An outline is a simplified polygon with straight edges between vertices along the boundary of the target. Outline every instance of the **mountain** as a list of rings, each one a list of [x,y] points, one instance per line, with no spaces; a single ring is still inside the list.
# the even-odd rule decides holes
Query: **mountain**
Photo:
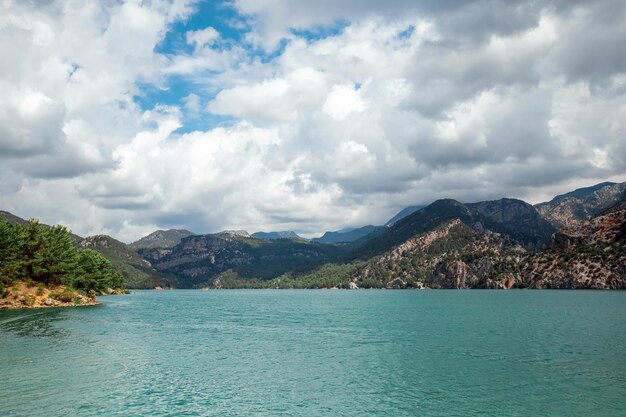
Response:
[[[182,238],[194,235],[194,233],[183,229],[171,229],[167,230],[158,230],[128,245],[131,248],[136,250],[140,249],[163,248],[170,248],[178,244],[182,239]]]
[[[328,244],[345,243],[354,242],[364,237],[374,233],[378,233],[386,229],[384,226],[378,226],[369,225],[358,228],[343,229],[338,231],[328,231],[324,233],[324,235],[319,238],[312,239],[314,242]]]
[[[79,240],[79,247],[93,247],[105,256],[124,274],[127,286],[149,288],[157,285],[190,288],[211,286],[217,288],[351,288],[364,287],[387,288],[626,288],[626,184],[602,183],[555,197],[551,202],[533,206],[523,201],[509,198],[465,204],[451,199],[438,200],[407,215],[388,226],[369,226],[326,233],[313,241],[295,238],[271,238],[292,234],[283,232],[250,235],[244,230],[229,230],[214,234],[196,235],[184,230],[157,231],[134,243],[137,251],[108,236],[101,235]],[[22,220],[5,211],[0,214],[16,222]],[[566,228],[555,226],[567,222]]]
[[[412,206],[409,206],[405,208],[399,212],[388,221],[384,225],[388,227],[392,226],[398,221],[419,210],[424,207],[426,206],[423,205],[416,205]]]
[[[593,186],[580,188],[568,193],[554,197],[551,201],[538,204],[535,207],[541,215],[557,229],[568,227],[582,221],[587,220],[600,213],[604,210],[614,205],[621,197],[626,190],[626,182],[618,183],[608,182],[604,182]]]
[[[166,285],[166,280],[151,266],[149,262],[141,258],[138,253],[133,250],[123,243],[107,235],[98,235],[85,238],[78,242],[78,248],[88,248],[96,250],[106,257],[111,263],[113,267],[121,272],[124,277],[124,283],[127,288],[153,288],[158,285],[162,286]]]
[[[13,214],[9,212],[5,211],[0,211],[0,218],[4,219],[9,223],[13,225],[18,224],[24,226],[28,224],[28,221]]]
[[[616,208],[591,219],[575,223],[554,235],[547,250],[531,254],[519,261],[520,276],[533,288],[573,288],[626,289],[626,208]]]
[[[551,238],[548,248],[541,251],[529,251],[519,246],[513,245],[499,234],[475,229],[458,219],[451,220],[430,231],[417,235],[383,254],[372,258],[349,276],[352,287],[423,288],[567,288],[626,289],[626,208],[617,208],[554,234]]]
[[[480,223],[479,227],[483,227],[489,230],[507,235],[530,249],[542,249],[547,245],[552,234],[556,231],[555,227],[543,218],[533,206],[521,200],[506,198],[493,201],[485,201],[466,205],[472,213],[475,220]]]
[[[530,249],[539,249],[544,247],[548,244],[551,234],[555,232],[555,228],[545,221],[532,206],[520,200],[506,199],[469,204],[464,204],[452,199],[441,199],[409,215],[393,224],[383,232],[357,247],[352,252],[353,259],[365,259],[385,252],[418,234],[430,231],[447,221],[457,219],[478,230],[502,234],[505,239],[513,240]]]
[[[0,211],[0,217],[7,221],[8,223],[13,225],[18,224],[24,226],[28,225],[29,221],[6,211]],[[74,234],[70,230],[70,235],[75,242],[78,242],[84,238]],[[41,225],[47,227],[52,227],[49,225],[41,223]]]
[[[455,200],[449,199],[438,200],[427,206],[403,218],[396,222],[386,230],[364,243],[360,242],[355,242],[355,246],[349,255],[354,259],[366,259],[381,254],[406,241],[417,234],[426,232],[433,229],[446,221],[458,218],[471,224],[471,214],[469,210],[466,206]]]
[[[293,231],[280,231],[278,232],[257,232],[252,234],[251,237],[259,239],[269,240],[284,239],[303,239]]]
[[[215,234],[190,236],[182,239],[180,243],[169,249],[160,248],[140,250],[141,255],[161,273],[177,277],[179,287],[188,287],[209,286],[216,275],[228,270],[235,270],[242,278],[270,279],[292,271],[305,271],[323,263],[334,261],[340,250],[330,245],[323,245],[302,240],[288,239],[267,240],[254,238],[239,232],[222,232]]]
[[[354,287],[377,288],[464,288],[468,287],[479,288],[490,288],[502,286],[509,288],[517,284],[514,278],[509,275],[504,261],[506,257],[525,252],[523,248],[516,246],[499,234],[477,230],[456,218],[445,222],[429,231],[415,235],[401,244],[378,256],[371,258],[350,277]]]

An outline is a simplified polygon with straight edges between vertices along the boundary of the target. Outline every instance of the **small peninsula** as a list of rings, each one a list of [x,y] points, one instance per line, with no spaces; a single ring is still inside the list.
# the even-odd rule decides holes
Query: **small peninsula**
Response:
[[[123,277],[103,255],[91,249],[78,249],[73,235],[63,226],[49,226],[41,224],[34,219],[23,224],[12,224],[0,218],[0,308],[33,308],[79,306],[94,305],[99,304],[95,296],[120,293],[124,293]]]

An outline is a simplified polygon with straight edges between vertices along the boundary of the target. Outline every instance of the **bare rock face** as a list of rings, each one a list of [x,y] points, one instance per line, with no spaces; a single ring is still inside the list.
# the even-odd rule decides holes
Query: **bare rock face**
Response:
[[[111,248],[112,244],[111,242],[112,238],[107,235],[95,235],[87,237],[79,242],[79,246],[82,248]]]
[[[359,289],[358,285],[355,282],[351,281],[350,283],[349,281],[349,286],[347,287],[351,290],[355,290]]]
[[[463,261],[457,260],[449,262],[440,262],[429,275],[428,280],[431,286],[435,288],[453,288],[457,289],[466,288],[466,282],[468,278],[468,267]]]
[[[556,232],[551,239],[549,246],[550,249],[558,251],[566,251],[576,246],[581,244],[583,241],[583,237],[569,234],[562,232]]]
[[[497,280],[488,279],[485,284],[485,288],[492,289],[510,289],[514,287],[516,280],[514,276],[510,274],[508,274],[503,277]]]
[[[400,277],[394,279],[387,284],[387,288],[390,289],[403,289],[407,287],[407,285],[405,281],[404,282]]]

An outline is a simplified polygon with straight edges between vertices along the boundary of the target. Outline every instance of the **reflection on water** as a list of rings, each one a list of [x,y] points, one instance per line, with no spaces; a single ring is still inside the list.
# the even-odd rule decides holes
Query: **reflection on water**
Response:
[[[0,333],[11,333],[21,337],[47,337],[64,338],[68,336],[69,331],[54,325],[59,322],[65,319],[62,309],[46,309],[44,310],[17,311],[13,310],[0,312]]]

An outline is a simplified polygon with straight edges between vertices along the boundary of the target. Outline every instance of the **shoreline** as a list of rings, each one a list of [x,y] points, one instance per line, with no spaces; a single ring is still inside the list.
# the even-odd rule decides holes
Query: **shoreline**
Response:
[[[18,281],[7,285],[5,284],[0,295],[0,309],[12,310],[29,309],[38,309],[60,307],[60,308],[71,307],[94,306],[100,304],[93,292],[86,295],[78,291],[68,288],[63,285],[47,285],[24,281]]]

